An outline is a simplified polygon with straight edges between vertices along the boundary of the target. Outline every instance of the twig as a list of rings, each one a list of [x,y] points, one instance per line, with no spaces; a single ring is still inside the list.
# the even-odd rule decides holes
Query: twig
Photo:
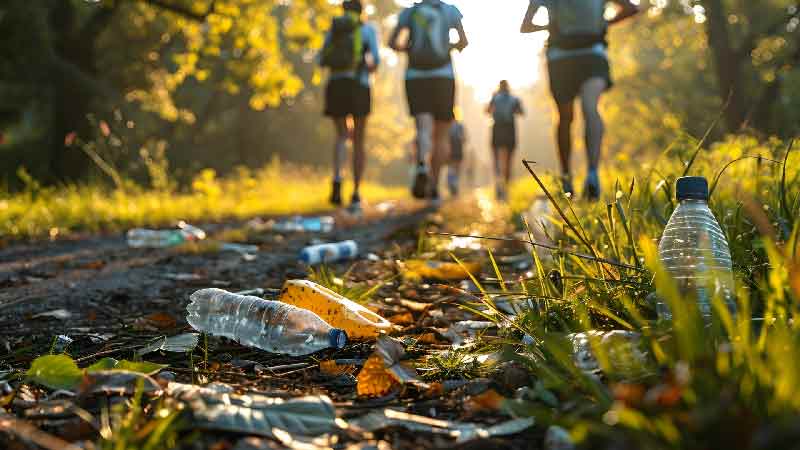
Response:
[[[30,424],[0,411],[0,432],[4,432],[8,434],[16,436],[20,439],[34,444],[48,450],[80,450],[80,447],[74,445],[57,437],[42,431]]]

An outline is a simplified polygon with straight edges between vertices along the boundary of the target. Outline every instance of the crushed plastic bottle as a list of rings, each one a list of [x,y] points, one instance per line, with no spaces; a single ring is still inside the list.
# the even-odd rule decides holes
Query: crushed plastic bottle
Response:
[[[324,287],[307,280],[290,280],[284,284],[279,300],[285,303],[309,310],[317,314],[330,325],[345,330],[351,339],[374,339],[383,331],[388,331],[392,330],[392,324],[384,318],[361,305],[350,300]]]
[[[177,224],[179,229],[173,230],[154,230],[137,228],[128,231],[127,236],[128,245],[133,248],[166,248],[176,246],[186,242],[202,240],[206,238],[206,233],[201,229],[181,221]]]
[[[286,233],[291,232],[327,233],[333,231],[335,224],[335,220],[332,216],[310,217],[295,216],[289,219],[273,222],[270,227],[273,231]]]
[[[355,241],[350,240],[342,242],[314,245],[304,248],[299,255],[300,262],[309,265],[316,265],[324,263],[331,263],[344,260],[354,259],[358,254],[358,245]]]
[[[660,261],[676,281],[681,294],[696,299],[701,313],[707,320],[712,314],[712,299],[715,294],[721,295],[731,311],[736,312],[734,297],[734,282],[731,256],[726,238],[708,205],[709,193],[707,179],[700,177],[686,177],[678,179],[676,187],[677,199],[680,203],[672,215],[666,227],[659,245]],[[659,300],[656,307],[660,320],[670,320],[673,316],[667,304],[663,300]]]
[[[192,294],[190,298],[191,302],[187,307],[187,320],[192,327],[198,331],[235,340],[244,345],[261,349],[272,353],[298,356],[310,354],[329,348],[342,349],[347,341],[347,335],[344,330],[333,328],[315,313],[295,306],[275,301],[264,300],[257,297],[237,295],[220,289],[203,289]]]

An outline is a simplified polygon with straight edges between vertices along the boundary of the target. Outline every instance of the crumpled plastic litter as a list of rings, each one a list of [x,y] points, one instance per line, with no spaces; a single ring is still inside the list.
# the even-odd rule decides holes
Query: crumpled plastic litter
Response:
[[[286,399],[256,394],[234,394],[231,386],[220,383],[203,387],[170,382],[165,391],[187,405],[193,416],[194,422],[199,428],[250,434],[280,439],[288,435],[295,439],[299,439],[304,436],[318,437],[339,429],[342,422],[337,420],[335,407],[328,396],[310,396]]]
[[[554,424],[547,429],[544,441],[544,450],[573,450],[576,448],[575,444],[567,430]]]
[[[411,384],[426,390],[430,385],[421,381],[415,369],[402,364],[401,360],[405,354],[405,347],[401,341],[387,336],[379,337],[375,346],[375,352],[367,360],[357,378],[357,391],[359,395],[379,397],[387,394],[400,385]]]
[[[567,336],[573,346],[573,360],[577,367],[586,374],[595,377],[599,377],[603,371],[592,347],[592,339],[604,350],[610,364],[616,373],[626,374],[641,372],[648,358],[648,354],[640,349],[639,344],[641,337],[639,333],[621,330],[605,331],[592,330],[582,333],[574,333]]]
[[[375,411],[360,417],[348,421],[349,427],[357,431],[366,432],[373,432],[389,427],[403,427],[410,431],[443,434],[455,439],[457,443],[463,443],[475,439],[516,434],[534,425],[535,421],[533,417],[514,419],[491,426],[487,426],[480,424],[441,420],[424,416],[416,415],[392,409],[386,409],[379,411]]]
[[[194,349],[199,343],[199,333],[185,333],[183,334],[167,337],[161,337],[136,351],[137,355],[141,356],[150,353],[158,351],[163,351],[175,353],[186,353]]]
[[[448,330],[444,333],[442,335],[451,341],[455,347],[463,346],[471,341],[476,337],[478,333],[493,328],[498,327],[496,323],[488,321],[476,321],[470,320],[453,323]]]

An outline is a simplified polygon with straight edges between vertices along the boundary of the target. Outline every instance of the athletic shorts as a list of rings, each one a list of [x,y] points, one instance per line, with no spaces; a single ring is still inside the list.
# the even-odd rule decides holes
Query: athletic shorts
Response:
[[[433,115],[435,120],[442,121],[450,121],[454,120],[455,91],[455,80],[447,78],[422,78],[420,79],[410,79],[406,80],[406,92],[410,114],[413,116],[426,113]]]
[[[505,148],[513,151],[516,147],[517,143],[516,128],[514,123],[505,123],[497,122],[493,124],[492,133],[492,147],[496,150],[500,148]]]
[[[577,98],[584,83],[593,78],[601,78],[606,80],[608,90],[613,86],[608,59],[604,56],[592,54],[568,57],[547,62],[551,90],[553,97],[558,104],[564,104],[572,102]]]
[[[337,118],[343,118],[351,115],[355,117],[364,117],[370,114],[371,110],[371,93],[370,89],[359,82],[358,80],[346,78],[329,80],[325,90],[325,106],[324,115],[328,117]]]

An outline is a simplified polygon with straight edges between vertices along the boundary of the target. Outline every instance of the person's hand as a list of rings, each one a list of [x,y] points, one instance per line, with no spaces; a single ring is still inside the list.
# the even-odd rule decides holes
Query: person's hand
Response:
[[[365,65],[366,65],[366,68],[369,73],[373,73],[376,72],[378,66],[371,61],[367,61]]]

